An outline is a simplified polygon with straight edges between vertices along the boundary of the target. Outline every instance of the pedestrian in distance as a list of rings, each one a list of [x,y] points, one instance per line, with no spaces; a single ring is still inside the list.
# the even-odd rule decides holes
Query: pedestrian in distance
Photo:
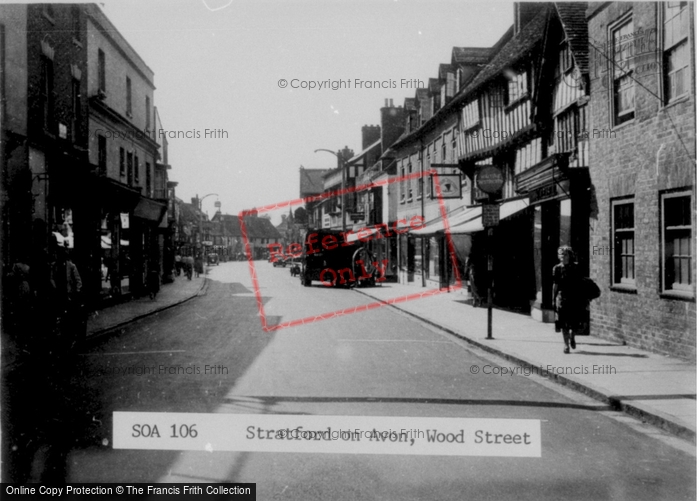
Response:
[[[200,274],[204,274],[204,264],[203,257],[201,253],[199,253],[196,257],[194,263],[195,273],[195,277],[199,278]]]
[[[158,269],[154,266],[148,271],[147,284],[148,288],[149,296],[151,300],[155,300],[160,288],[160,277]]]
[[[552,295],[556,310],[555,332],[562,331],[565,345],[564,353],[569,354],[571,349],[576,349],[575,333],[581,328],[584,321],[588,305],[588,300],[582,287],[583,279],[572,248],[568,246],[563,246],[558,249],[558,258],[560,262],[553,268],[553,290]]]
[[[191,255],[184,258],[183,257],[185,273],[189,281],[190,279],[191,281],[194,268],[194,259]]]
[[[179,253],[175,255],[175,275],[180,276],[182,269],[182,258],[180,254]]]

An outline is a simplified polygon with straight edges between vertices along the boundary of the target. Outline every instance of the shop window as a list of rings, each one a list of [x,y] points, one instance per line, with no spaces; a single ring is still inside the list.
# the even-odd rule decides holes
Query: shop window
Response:
[[[663,32],[663,57],[664,97],[666,103],[687,95],[690,89],[690,70],[689,66],[690,56],[690,48],[688,39],[689,27],[689,12],[688,2],[663,2],[662,6]]]
[[[633,23],[630,16],[611,32],[612,44],[612,56],[613,100],[613,125],[619,125],[628,121],[634,119],[635,97],[635,92],[633,76],[634,72],[634,52]]]
[[[626,199],[612,202],[613,222],[613,284],[630,286],[635,287],[635,239],[634,216],[634,203],[631,199]]]
[[[692,232],[692,214],[691,191],[662,194],[661,200],[662,233],[663,265],[663,290],[692,294],[692,251],[694,244]]]

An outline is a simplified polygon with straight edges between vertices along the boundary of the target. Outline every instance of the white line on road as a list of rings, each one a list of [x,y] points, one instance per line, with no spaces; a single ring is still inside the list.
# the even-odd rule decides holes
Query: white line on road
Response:
[[[340,339],[337,341],[352,342],[411,342],[424,343],[447,344],[455,344],[450,341],[443,341],[421,340],[389,340],[367,339]]]
[[[123,352],[101,353],[89,353],[79,354],[82,356],[96,356],[119,355],[123,355],[146,354],[171,353],[181,353],[186,351],[184,350],[165,350],[161,351],[150,351],[128,352]]]

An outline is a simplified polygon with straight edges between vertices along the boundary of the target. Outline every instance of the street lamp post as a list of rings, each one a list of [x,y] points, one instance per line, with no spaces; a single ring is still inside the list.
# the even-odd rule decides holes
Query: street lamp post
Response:
[[[347,161],[343,157],[337,153],[331,150],[327,149],[317,149],[313,152],[316,153],[322,151],[330,153],[337,157],[342,163],[341,170],[341,209],[342,227],[342,231],[345,232],[346,230],[345,198],[346,178],[346,171]]]
[[[201,198],[201,200],[197,195],[198,204],[198,208],[200,212],[198,220],[199,222],[199,236],[200,242],[201,248],[202,246],[201,252],[203,252],[203,246],[204,248],[203,240],[202,217],[201,218],[202,208],[202,201],[206,198],[210,196],[216,196],[218,197],[219,195],[215,193],[210,193]]]

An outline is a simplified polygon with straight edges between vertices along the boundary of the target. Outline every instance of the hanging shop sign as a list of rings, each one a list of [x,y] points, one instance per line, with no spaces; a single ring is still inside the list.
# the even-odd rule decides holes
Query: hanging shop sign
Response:
[[[431,195],[433,199],[438,198],[438,191],[435,182],[439,183],[439,197],[446,199],[462,198],[462,193],[461,174],[440,174],[442,175],[432,176],[433,182],[431,186]]]
[[[476,176],[476,184],[479,189],[488,194],[496,194],[503,186],[505,180],[502,171],[498,168],[491,165],[485,165],[478,170]]]
[[[129,229],[129,214],[127,213],[120,213],[121,225],[122,229]]]

